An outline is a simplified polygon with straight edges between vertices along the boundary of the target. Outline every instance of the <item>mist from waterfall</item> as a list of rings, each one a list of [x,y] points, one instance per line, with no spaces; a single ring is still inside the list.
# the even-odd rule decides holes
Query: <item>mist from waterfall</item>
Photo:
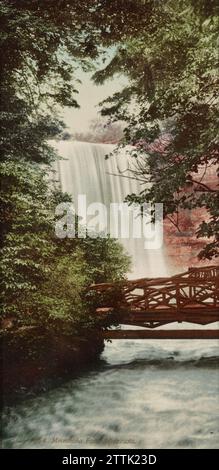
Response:
[[[71,194],[75,203],[79,194],[86,195],[88,205],[97,202],[103,203],[108,210],[111,203],[122,203],[127,195],[134,193],[138,194],[143,188],[136,179],[130,177],[126,171],[131,162],[131,158],[125,149],[119,151],[117,155],[111,156],[107,161],[104,157],[115,150],[115,145],[65,141],[59,141],[55,145],[62,159],[57,162],[58,176],[62,190]],[[168,275],[167,263],[164,248],[156,249],[144,249],[145,238],[138,238],[131,238],[119,240],[132,258],[132,270],[129,274],[129,278],[143,277],[155,277]]]

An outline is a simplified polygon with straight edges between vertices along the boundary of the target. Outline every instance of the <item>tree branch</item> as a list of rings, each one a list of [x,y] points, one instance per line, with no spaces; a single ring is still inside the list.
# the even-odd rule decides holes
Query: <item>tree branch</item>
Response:
[[[193,179],[192,179],[188,181],[196,184],[200,186],[204,189],[205,189],[206,192],[210,192],[214,193],[216,192],[217,194],[218,190],[210,188],[205,184],[199,181],[197,181]]]

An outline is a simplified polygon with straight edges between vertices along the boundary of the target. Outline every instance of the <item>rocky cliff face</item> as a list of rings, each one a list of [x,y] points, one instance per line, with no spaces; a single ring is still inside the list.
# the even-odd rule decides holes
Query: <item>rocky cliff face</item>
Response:
[[[198,254],[206,243],[206,239],[197,239],[196,234],[196,230],[202,221],[207,221],[208,215],[205,209],[200,208],[192,211],[187,210],[183,211],[179,214],[180,224],[180,233],[170,221],[166,220],[164,224],[164,236],[167,253],[172,265],[184,269],[186,269],[191,266],[197,266],[195,265],[203,266],[210,265],[208,260],[198,260]],[[203,175],[203,168],[197,176],[196,174],[196,179],[204,183],[212,189],[216,189],[218,182],[215,165],[205,171],[204,178]],[[190,187],[189,191],[193,191],[195,189]]]

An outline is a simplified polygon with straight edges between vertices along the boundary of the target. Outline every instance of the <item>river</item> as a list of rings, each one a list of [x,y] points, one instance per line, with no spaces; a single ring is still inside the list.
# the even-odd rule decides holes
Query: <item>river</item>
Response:
[[[197,341],[142,341],[121,340],[107,343],[99,363],[90,371],[56,388],[21,403],[5,409],[3,421],[3,447],[8,448],[161,448],[214,448],[218,446],[218,393],[219,385],[218,362],[218,341]]]

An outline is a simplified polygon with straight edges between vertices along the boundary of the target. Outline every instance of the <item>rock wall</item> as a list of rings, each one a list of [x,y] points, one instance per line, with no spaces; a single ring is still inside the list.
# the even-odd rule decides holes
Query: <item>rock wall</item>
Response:
[[[214,261],[202,260],[198,259],[198,254],[204,246],[208,240],[199,238],[196,237],[196,230],[202,221],[207,221],[208,217],[207,211],[203,208],[199,208],[191,211],[187,210],[179,212],[179,217],[180,233],[177,229],[168,219],[164,223],[164,237],[167,254],[171,264],[183,270],[184,270],[192,266],[206,266],[210,264],[214,264]],[[202,182],[212,189],[216,189],[218,184],[218,180],[215,166],[212,166],[206,169],[200,169],[200,172],[196,175],[195,179]],[[187,191],[193,191],[194,187],[190,187]]]

